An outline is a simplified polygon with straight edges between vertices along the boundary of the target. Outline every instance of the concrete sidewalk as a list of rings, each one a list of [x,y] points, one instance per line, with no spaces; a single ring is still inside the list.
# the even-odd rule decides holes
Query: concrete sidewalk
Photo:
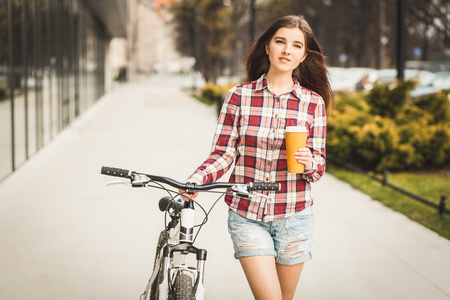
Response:
[[[157,207],[157,200],[165,195],[162,191],[151,189],[131,189],[124,186],[105,187],[110,178],[100,175],[99,170],[102,165],[115,166],[183,180],[207,157],[216,122],[215,108],[205,107],[180,90],[181,87],[190,87],[191,81],[187,78],[152,77],[118,86],[18,170],[0,184],[0,299],[64,299],[69,300],[92,299],[138,299],[150,275],[154,256],[154,245],[164,220]],[[314,184],[316,225],[313,259],[305,265],[295,299],[406,299],[450,299],[450,242],[382,205],[327,174],[320,182]],[[197,246],[208,248],[206,283],[206,300],[253,299],[239,264],[233,257],[232,246],[227,231],[226,220],[227,208],[221,199],[214,209],[200,235]],[[212,194],[198,198],[207,208],[216,200]]]

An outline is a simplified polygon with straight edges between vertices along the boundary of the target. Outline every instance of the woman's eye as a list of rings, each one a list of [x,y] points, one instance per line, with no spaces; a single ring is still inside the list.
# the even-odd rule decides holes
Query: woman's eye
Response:
[[[285,43],[281,40],[276,40],[275,42],[278,44],[282,44]]]

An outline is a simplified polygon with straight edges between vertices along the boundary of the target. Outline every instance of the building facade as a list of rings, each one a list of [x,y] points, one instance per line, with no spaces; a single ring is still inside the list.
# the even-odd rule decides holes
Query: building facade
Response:
[[[127,0],[0,0],[0,180],[6,177],[38,151],[103,95],[111,77],[107,71],[109,67],[108,56],[109,41],[114,37],[127,37]]]
[[[173,16],[171,12],[171,7],[175,0],[129,0],[129,19],[128,54],[129,56],[128,61],[130,73],[136,75],[161,73],[165,74],[172,73],[186,73],[190,71],[192,66],[191,60],[187,57],[183,57],[177,52],[174,41],[176,34],[173,27],[172,20]]]

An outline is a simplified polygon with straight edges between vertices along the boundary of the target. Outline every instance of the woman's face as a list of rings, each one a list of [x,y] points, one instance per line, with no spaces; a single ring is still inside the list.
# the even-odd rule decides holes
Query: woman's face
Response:
[[[269,57],[270,64],[270,68],[272,71],[283,72],[292,72],[306,57],[306,49],[304,33],[299,28],[284,28],[279,29],[274,35],[266,47],[266,51]]]

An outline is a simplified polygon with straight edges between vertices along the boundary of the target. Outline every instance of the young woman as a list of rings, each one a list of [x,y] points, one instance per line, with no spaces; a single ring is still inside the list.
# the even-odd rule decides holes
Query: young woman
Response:
[[[250,199],[227,195],[225,201],[229,207],[228,227],[232,238],[236,257],[240,262],[256,299],[293,299],[304,262],[310,259],[313,228],[313,202],[310,183],[319,180],[325,172],[326,109],[333,100],[322,50],[304,17],[291,15],[276,20],[257,40],[249,49],[246,56],[247,83],[237,85],[229,91],[222,109],[213,141],[212,152],[206,161],[186,181],[202,184],[218,180],[235,163],[229,182],[281,182],[281,191],[267,193],[274,201],[256,197]],[[285,126],[306,126],[308,131],[306,148],[299,149],[294,157],[306,167],[303,174],[287,173],[286,161]]]

